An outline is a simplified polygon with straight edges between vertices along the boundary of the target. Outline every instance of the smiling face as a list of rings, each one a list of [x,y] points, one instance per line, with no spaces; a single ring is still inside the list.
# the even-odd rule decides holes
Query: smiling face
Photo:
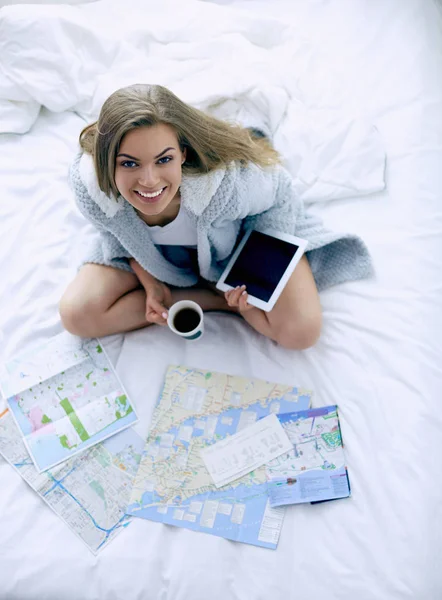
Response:
[[[179,191],[182,175],[182,164],[185,159],[185,152],[181,151],[176,134],[173,128],[165,124],[159,124],[149,127],[142,127],[129,131],[122,139],[116,159],[115,170],[115,183],[119,192],[135,209],[143,220],[150,225],[162,225],[174,219],[178,213],[180,201]]]

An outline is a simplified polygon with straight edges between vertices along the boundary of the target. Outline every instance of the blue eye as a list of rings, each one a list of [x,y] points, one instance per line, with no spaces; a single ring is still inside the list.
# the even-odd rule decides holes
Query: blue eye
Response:
[[[172,160],[172,157],[168,156],[167,156],[159,159],[158,162],[160,164],[166,164]]]
[[[136,166],[136,162],[131,160],[129,160],[122,162],[121,165],[122,166],[126,168],[133,168],[133,166]]]

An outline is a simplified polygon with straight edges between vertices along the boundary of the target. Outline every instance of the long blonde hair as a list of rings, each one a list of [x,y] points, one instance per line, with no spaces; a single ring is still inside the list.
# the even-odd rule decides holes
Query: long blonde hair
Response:
[[[183,173],[206,173],[229,164],[233,160],[244,164],[251,163],[264,167],[280,163],[280,158],[266,138],[254,138],[247,129],[218,119],[188,105],[166,88],[159,85],[136,84],[115,91],[103,104],[98,121],[84,128],[80,135],[80,144],[83,150],[93,156],[99,186],[104,193],[117,197],[118,193],[114,178],[116,157],[124,135],[135,128],[163,124],[171,125],[176,132],[181,151],[186,149],[186,159],[183,165]]]

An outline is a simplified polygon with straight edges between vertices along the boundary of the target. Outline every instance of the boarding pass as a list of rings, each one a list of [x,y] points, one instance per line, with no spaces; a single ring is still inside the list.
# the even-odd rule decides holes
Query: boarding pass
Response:
[[[275,414],[272,414],[258,421],[252,425],[231,436],[204,449],[201,454],[205,464],[217,488],[221,487],[241,477],[281,455],[292,450],[293,446]]]

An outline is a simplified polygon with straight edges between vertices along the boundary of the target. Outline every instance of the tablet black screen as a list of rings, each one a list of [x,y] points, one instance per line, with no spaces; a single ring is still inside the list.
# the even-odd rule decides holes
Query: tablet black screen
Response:
[[[297,250],[299,246],[253,230],[224,282],[233,287],[245,285],[249,294],[267,302],[271,297]]]

